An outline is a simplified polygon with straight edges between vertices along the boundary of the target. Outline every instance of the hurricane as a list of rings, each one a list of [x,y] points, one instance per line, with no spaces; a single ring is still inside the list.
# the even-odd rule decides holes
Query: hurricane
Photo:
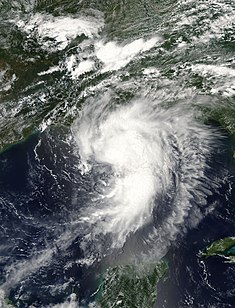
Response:
[[[232,0],[168,0],[164,1],[144,0],[102,0],[98,1],[74,0],[26,0],[12,1],[0,0],[0,270],[0,307],[7,308],[188,308],[229,308],[235,306],[234,262],[235,138],[235,60],[234,56],[235,6]]]
[[[129,103],[111,107],[112,97],[106,95],[105,97],[84,107],[79,118],[73,125],[73,133],[78,146],[81,159],[81,171],[85,173],[93,172],[98,174],[97,193],[89,206],[82,214],[82,219],[95,228],[97,233],[109,234],[113,236],[112,246],[122,247],[129,234],[133,233],[148,223],[153,220],[153,211],[155,207],[161,206],[159,199],[169,194],[171,199],[169,210],[172,217],[169,221],[169,237],[172,237],[188,213],[192,205],[192,200],[196,198],[200,201],[198,206],[203,205],[203,200],[210,192],[210,185],[206,184],[206,178],[205,171],[207,167],[207,160],[214,146],[216,137],[216,130],[209,130],[195,121],[192,112],[186,111],[188,106],[177,106],[169,111],[161,107],[161,102],[157,100],[153,101],[142,98],[136,99]],[[205,184],[200,183],[204,177]]]

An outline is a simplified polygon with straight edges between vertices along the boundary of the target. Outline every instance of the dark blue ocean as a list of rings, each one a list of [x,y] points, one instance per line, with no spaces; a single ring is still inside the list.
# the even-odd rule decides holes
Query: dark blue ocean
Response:
[[[93,299],[92,294],[98,287],[98,279],[101,269],[97,263],[89,267],[76,262],[83,256],[80,248],[79,225],[68,226],[73,219],[71,215],[79,211],[87,200],[92,189],[92,179],[81,175],[76,167],[79,158],[74,154],[71,144],[66,141],[67,129],[56,127],[46,133],[34,134],[25,141],[12,146],[0,154],[0,208],[1,212],[0,253],[1,282],[6,290],[11,290],[7,297],[18,307],[45,307],[49,304],[63,303],[73,293],[79,294],[80,302],[87,303]],[[204,210],[206,215],[196,227],[179,236],[171,245],[165,257],[169,265],[169,270],[164,280],[159,283],[156,307],[174,308],[193,307],[235,307],[235,266],[226,262],[222,257],[201,258],[199,253],[213,241],[224,237],[234,235],[235,202],[235,164],[231,157],[232,149],[230,138],[226,137],[223,141],[223,151],[218,151],[214,157],[214,166],[219,173],[221,168],[227,170],[222,186],[212,195],[208,197]],[[68,228],[71,240],[63,244],[58,239],[65,234]],[[13,265],[17,265],[17,270],[14,275]]]

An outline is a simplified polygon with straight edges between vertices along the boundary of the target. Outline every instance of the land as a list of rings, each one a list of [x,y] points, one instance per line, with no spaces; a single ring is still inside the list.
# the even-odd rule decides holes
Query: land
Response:
[[[235,237],[227,237],[222,239],[221,239],[214,242],[208,247],[206,248],[204,252],[202,252],[201,256],[207,258],[213,256],[221,256],[225,258],[231,263],[235,263]]]
[[[107,269],[102,278],[102,281],[100,285],[100,289],[96,300],[99,307],[106,308],[112,307],[133,308],[149,307],[150,308],[154,306],[157,296],[157,285],[159,281],[165,277],[168,269],[168,265],[166,261],[161,261],[155,265],[142,266],[130,265],[122,265]]]

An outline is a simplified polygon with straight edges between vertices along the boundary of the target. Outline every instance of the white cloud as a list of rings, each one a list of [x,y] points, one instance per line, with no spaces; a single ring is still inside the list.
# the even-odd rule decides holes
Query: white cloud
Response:
[[[55,17],[51,15],[44,15],[39,13],[35,13],[27,22],[21,20],[17,22],[18,27],[25,31],[30,36],[35,36],[40,44],[41,43],[43,48],[48,49],[62,50],[67,47],[70,42],[78,36],[84,35],[89,38],[97,36],[99,32],[103,26],[103,21],[101,18],[87,17],[80,16],[82,17],[75,18],[64,16]]]
[[[145,40],[141,38],[123,46],[120,46],[114,41],[106,43],[99,41],[95,44],[95,53],[97,57],[104,65],[102,71],[103,72],[118,70],[123,67],[127,65],[135,56],[141,53],[149,50],[154,47],[159,40],[159,37],[154,37],[145,41]]]

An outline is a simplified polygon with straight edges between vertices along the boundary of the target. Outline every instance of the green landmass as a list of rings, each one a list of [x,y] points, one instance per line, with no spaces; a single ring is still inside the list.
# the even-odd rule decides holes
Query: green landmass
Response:
[[[143,265],[139,266],[135,265],[122,265],[107,269],[107,270],[103,276],[99,291],[96,299],[98,307],[107,308],[115,307],[130,308],[151,308],[154,306],[157,296],[157,284],[166,274],[168,269],[168,265],[166,261],[161,261],[156,265],[152,265],[147,267]]]
[[[235,135],[235,110],[234,105],[232,106],[225,106],[227,105],[219,107],[220,106],[208,107],[202,107],[203,117],[204,122],[208,122],[212,120],[217,122],[225,129],[231,134]]]
[[[230,137],[230,142],[232,154],[233,159],[235,159],[235,110],[234,103],[232,104],[225,104],[221,107],[217,106],[210,107],[206,106],[200,107],[202,114],[202,119],[201,119],[205,124],[209,124],[213,123],[218,125],[227,132]]]
[[[74,49],[78,43],[84,40],[84,36],[78,37],[63,51],[46,52],[35,37],[30,37],[16,25],[10,21],[16,18],[27,20],[30,14],[38,12],[44,14],[48,13],[57,16],[65,16],[89,11],[92,16],[92,8],[103,13],[104,23],[104,32],[107,40],[123,41],[143,37],[148,33],[154,34],[175,3],[173,0],[163,1],[106,0],[102,1],[50,0],[24,1],[14,1],[0,0],[0,7],[3,18],[0,22],[0,38],[2,43],[0,47],[0,70],[2,74],[0,81],[0,103],[1,107],[0,120],[0,151],[4,150],[11,145],[27,138],[34,132],[42,130],[41,124],[46,123],[45,127],[60,123],[69,126],[77,116],[80,107],[86,99],[95,94],[86,90],[109,77],[109,73],[89,76],[78,82],[72,81],[63,64],[67,57],[74,53]],[[144,67],[153,66],[159,67],[163,76],[172,79],[178,79],[178,75],[183,76],[183,80],[188,80],[190,86],[196,87],[202,94],[206,94],[207,82],[213,83],[211,78],[204,77],[195,73],[188,75],[187,65],[199,59],[207,64],[208,59],[204,58],[205,50],[200,50],[201,54],[195,53],[195,47],[188,50],[186,55],[183,51],[179,55],[174,51],[180,40],[190,44],[191,38],[198,34],[197,30],[188,26],[188,32],[174,29],[166,19],[167,31],[160,31],[163,43],[155,55],[150,55],[140,61],[130,65],[129,70],[130,75],[126,75],[126,80],[131,80],[137,76]],[[231,134],[235,134],[235,118],[234,97],[226,98],[221,96],[218,103],[211,107],[203,107],[203,118],[206,122],[212,120],[217,122]],[[227,43],[223,47],[226,53],[230,53],[232,37],[227,33],[226,41],[222,40],[221,44]],[[51,67],[59,65],[61,70],[40,76],[40,72],[47,70]],[[125,101],[125,97],[120,94],[120,99]],[[130,95],[136,94],[135,90]]]
[[[13,308],[15,307],[11,301],[11,300],[6,297],[5,298],[5,294],[1,289],[0,291],[0,308]]]
[[[226,237],[226,238],[218,240],[214,242],[208,247],[205,250],[200,256],[208,258],[206,257],[217,256],[215,255],[221,256],[227,259],[229,262],[234,263],[235,263],[235,237]]]

